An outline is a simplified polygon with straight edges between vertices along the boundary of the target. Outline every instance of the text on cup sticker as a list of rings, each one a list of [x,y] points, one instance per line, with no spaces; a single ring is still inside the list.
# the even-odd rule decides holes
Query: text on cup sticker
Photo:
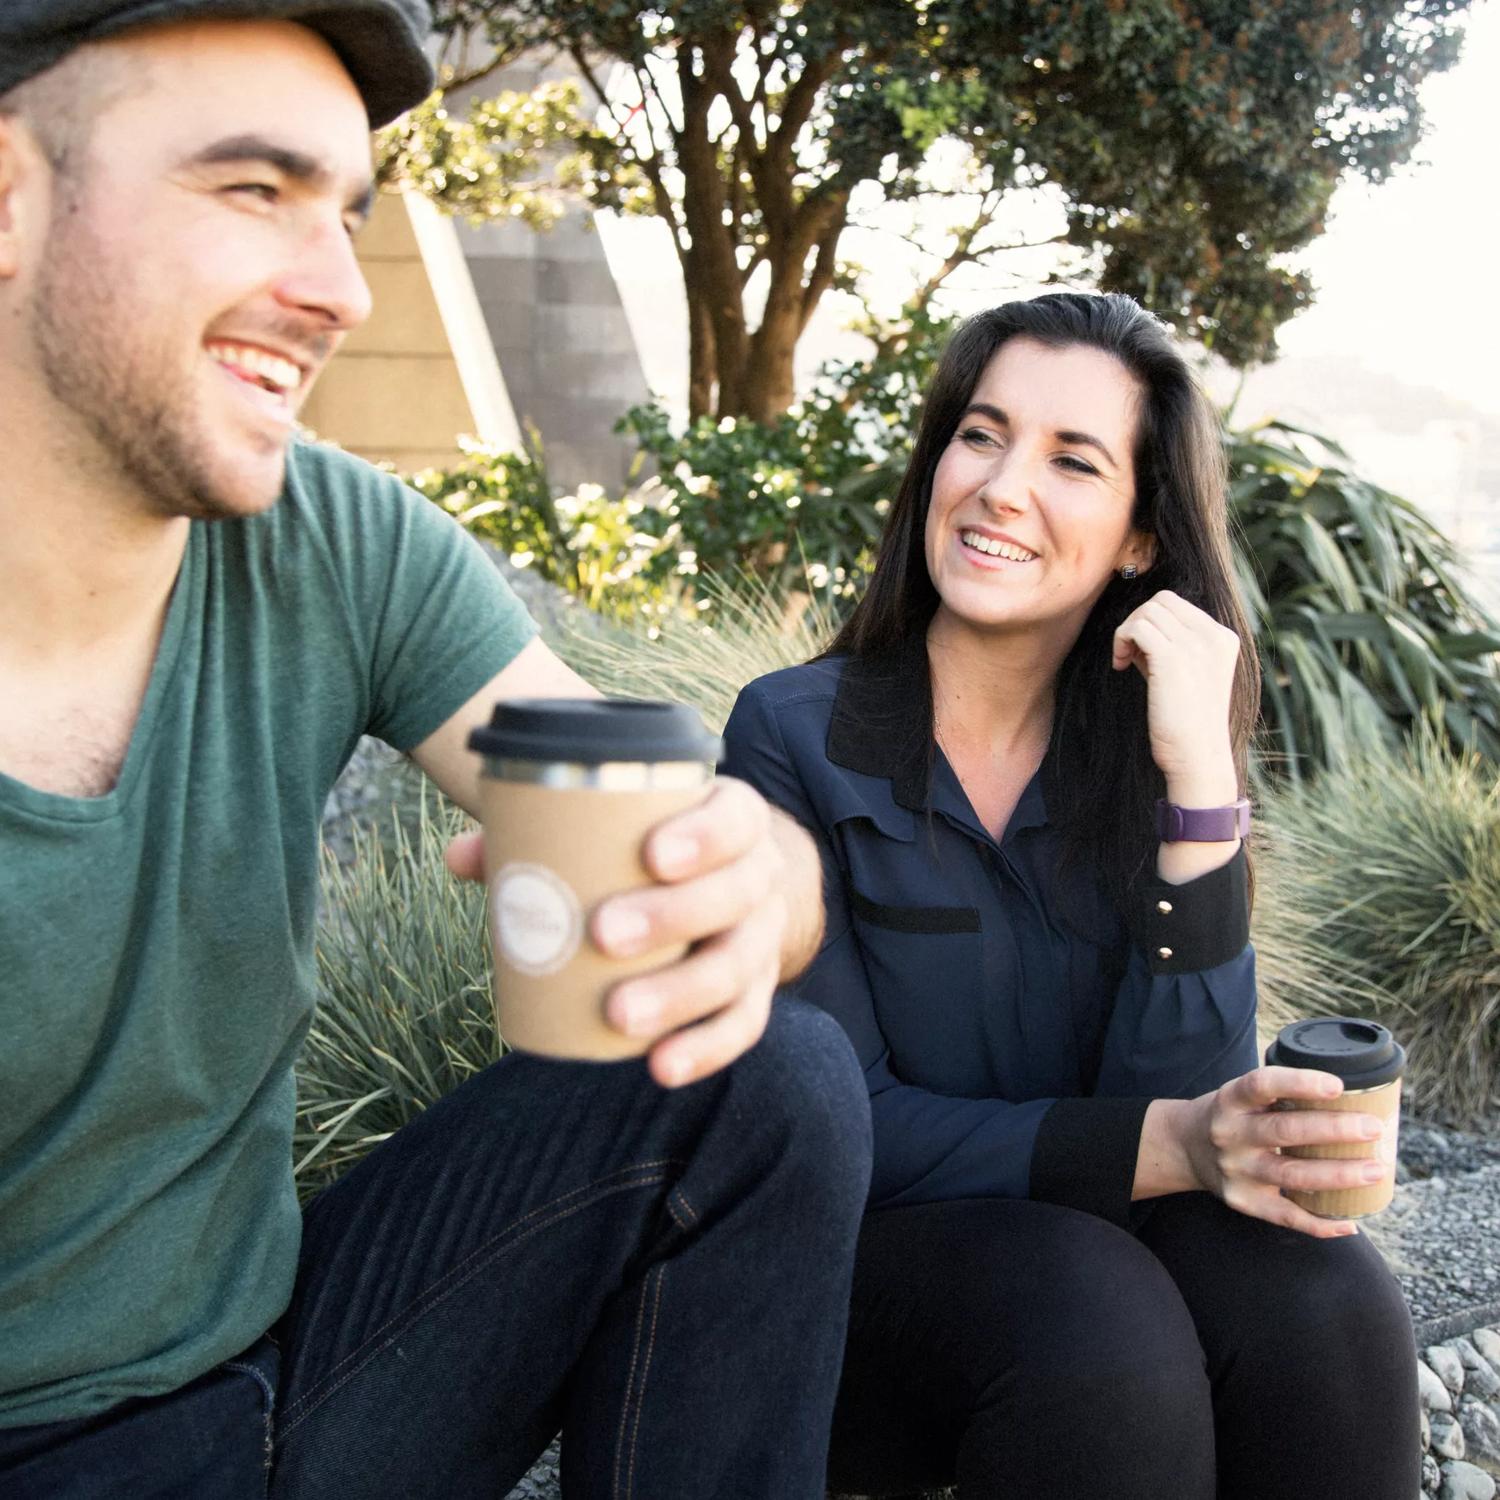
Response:
[[[491,884],[491,905],[496,944],[504,961],[522,973],[535,976],[551,974],[565,966],[575,954],[582,939],[583,919],[578,899],[564,880],[546,866],[525,862],[513,862],[500,867]]]

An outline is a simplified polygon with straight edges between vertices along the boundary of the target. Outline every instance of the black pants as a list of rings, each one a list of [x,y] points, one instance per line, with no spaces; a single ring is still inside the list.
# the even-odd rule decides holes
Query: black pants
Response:
[[[1240,1215],[1206,1193],[1157,1200],[1135,1235],[1090,1215],[1041,1202],[973,1200],[875,1212],[865,1217],[857,1254],[849,1337],[833,1432],[829,1482],[835,1490],[883,1496],[957,1483],[964,1500],[1025,1500],[1044,1495],[1073,1500],[1409,1500],[1418,1493],[1420,1457],[1413,1332],[1400,1290],[1378,1253],[1363,1235],[1326,1242]]]

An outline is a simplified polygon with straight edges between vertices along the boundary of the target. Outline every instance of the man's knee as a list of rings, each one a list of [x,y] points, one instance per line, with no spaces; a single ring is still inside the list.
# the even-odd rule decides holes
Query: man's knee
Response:
[[[777,996],[763,1039],[728,1070],[729,1102],[748,1130],[763,1135],[767,1146],[856,1207],[862,1206],[868,1189],[871,1157],[871,1133],[868,1094],[854,1052],[841,1027],[826,1013],[793,997]]]

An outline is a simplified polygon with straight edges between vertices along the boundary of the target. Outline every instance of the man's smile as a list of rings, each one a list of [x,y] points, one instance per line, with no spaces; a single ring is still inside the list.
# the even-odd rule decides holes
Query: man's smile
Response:
[[[296,362],[258,346],[215,339],[205,346],[209,356],[243,380],[284,397],[290,397],[302,386],[305,372]]]
[[[256,345],[226,340],[211,340],[204,345],[208,355],[237,385],[240,391],[264,413],[283,423],[293,419],[305,386],[310,383],[312,373],[291,359]]]

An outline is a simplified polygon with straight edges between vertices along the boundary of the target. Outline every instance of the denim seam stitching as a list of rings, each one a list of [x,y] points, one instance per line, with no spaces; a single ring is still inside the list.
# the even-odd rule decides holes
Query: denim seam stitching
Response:
[[[265,1375],[253,1365],[238,1361],[225,1361],[222,1368],[251,1377],[261,1387],[265,1400],[265,1413],[262,1420],[262,1449],[263,1495],[269,1495],[269,1479],[274,1456],[274,1443],[272,1426],[275,1396],[275,1390]]]
[[[247,1363],[232,1360],[224,1362],[223,1369],[250,1376],[260,1387],[268,1402],[274,1401],[274,1389],[263,1373],[255,1367]]]
[[[640,1356],[641,1336],[646,1301],[650,1286],[649,1276],[642,1281],[631,1359],[622,1404],[619,1431],[617,1435],[616,1453],[614,1463],[613,1494],[616,1500],[620,1500],[620,1466],[625,1444],[625,1432],[630,1410],[631,1397],[634,1386],[636,1363]]]
[[[665,1264],[656,1268],[656,1284],[653,1302],[652,1317],[645,1358],[642,1365],[640,1387],[637,1395],[634,1420],[632,1426],[626,1500],[633,1494],[633,1484],[634,1466],[640,1422],[644,1407],[644,1394],[652,1355],[665,1275]]]
[[[286,1408],[287,1420],[278,1429],[282,1441],[321,1405],[383,1352],[393,1340],[383,1337],[399,1323],[412,1321],[438,1305],[484,1267],[503,1247],[500,1242],[511,1236],[514,1245],[614,1192],[654,1185],[664,1179],[657,1175],[616,1183],[589,1199],[577,1203],[517,1235],[511,1234],[520,1224],[540,1210],[534,1210],[475,1250],[444,1277],[417,1295],[409,1304],[372,1334],[325,1378],[323,1390],[310,1391]],[[345,1371],[335,1380],[334,1375],[363,1351],[367,1351],[357,1365]]]
[[[439,1280],[419,1293],[409,1304],[380,1327],[326,1376],[321,1388],[309,1391],[286,1408],[278,1427],[278,1438],[281,1442],[312,1413],[389,1345],[384,1335],[397,1324],[431,1310],[475,1274],[510,1240],[513,1245],[612,1193],[656,1184],[664,1180],[661,1173],[641,1178],[638,1174],[678,1163],[670,1158],[626,1168],[587,1184],[520,1217],[476,1249]],[[593,1194],[517,1234],[521,1224],[584,1194]],[[338,1373],[365,1350],[369,1353],[354,1368]]]
[[[696,1224],[698,1220],[698,1215],[682,1190],[679,1183],[669,1197],[669,1204],[674,1197],[680,1203],[682,1208],[687,1214],[691,1224]]]

